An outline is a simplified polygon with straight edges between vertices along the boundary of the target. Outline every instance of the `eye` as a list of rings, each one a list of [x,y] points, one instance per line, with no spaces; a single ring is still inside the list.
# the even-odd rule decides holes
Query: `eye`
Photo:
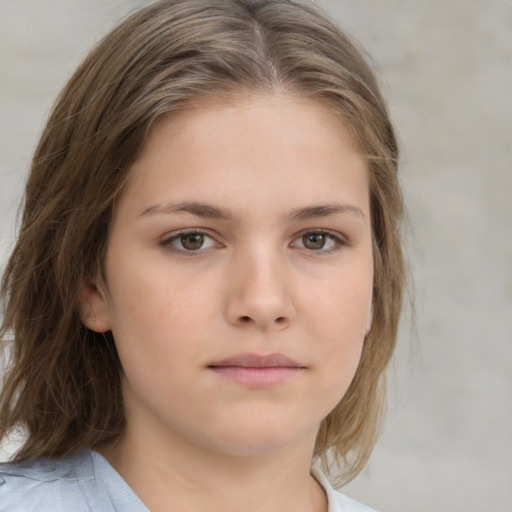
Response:
[[[302,235],[291,244],[292,246],[317,252],[330,252],[338,249],[344,246],[348,245],[346,241],[333,233],[328,231],[317,230],[315,231],[310,231],[302,233]]]
[[[204,232],[195,230],[195,231],[189,230],[191,231],[183,231],[176,233],[165,239],[161,242],[162,246],[170,248],[177,251],[188,252],[198,252],[217,245],[217,242],[210,236]]]

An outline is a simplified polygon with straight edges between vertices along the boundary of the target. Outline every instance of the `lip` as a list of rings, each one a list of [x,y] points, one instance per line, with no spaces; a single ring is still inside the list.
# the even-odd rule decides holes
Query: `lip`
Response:
[[[304,366],[287,357],[282,354],[276,353],[263,355],[251,353],[245,353],[229,357],[212,363],[208,365],[208,369],[212,371],[221,377],[251,387],[269,387],[277,385],[289,380],[297,375],[307,368]]]

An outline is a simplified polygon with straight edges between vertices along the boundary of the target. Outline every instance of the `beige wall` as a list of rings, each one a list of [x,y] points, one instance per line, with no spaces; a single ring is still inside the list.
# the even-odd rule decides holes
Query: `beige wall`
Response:
[[[325,0],[321,2],[368,48],[380,69],[403,146],[402,175],[409,211],[409,251],[416,284],[417,334],[412,337],[405,321],[396,368],[390,380],[392,390],[386,430],[367,470],[346,489],[349,494],[385,512],[462,511],[471,512],[512,510],[512,155],[512,0]],[[26,170],[46,113],[64,81],[93,42],[130,9],[145,2],[122,0],[0,0],[0,264],[4,263],[13,239],[14,220]]]

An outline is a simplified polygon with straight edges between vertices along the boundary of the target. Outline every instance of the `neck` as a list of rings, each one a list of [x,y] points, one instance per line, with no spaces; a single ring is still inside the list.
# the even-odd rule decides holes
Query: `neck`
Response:
[[[212,512],[229,512],[243,510],[247,512],[275,512],[285,510],[293,510],[297,512],[325,512],[327,508],[325,493],[310,473],[310,465],[314,443],[314,432],[308,447],[302,442],[273,453],[242,455],[225,454],[192,443],[166,439],[165,443],[151,436],[135,435],[128,429],[125,434],[116,444],[96,448],[120,474],[152,512],[162,512],[170,509],[191,512],[208,510]]]

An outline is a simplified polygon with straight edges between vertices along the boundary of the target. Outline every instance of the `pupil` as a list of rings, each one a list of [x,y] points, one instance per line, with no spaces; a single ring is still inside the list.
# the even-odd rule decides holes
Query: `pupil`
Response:
[[[305,247],[309,249],[322,249],[325,244],[325,235],[321,234],[309,234],[303,236],[303,242]]]
[[[203,245],[204,239],[203,235],[199,233],[190,233],[192,234],[183,235],[181,238],[181,242],[184,248],[188,250],[195,250],[199,249]]]

